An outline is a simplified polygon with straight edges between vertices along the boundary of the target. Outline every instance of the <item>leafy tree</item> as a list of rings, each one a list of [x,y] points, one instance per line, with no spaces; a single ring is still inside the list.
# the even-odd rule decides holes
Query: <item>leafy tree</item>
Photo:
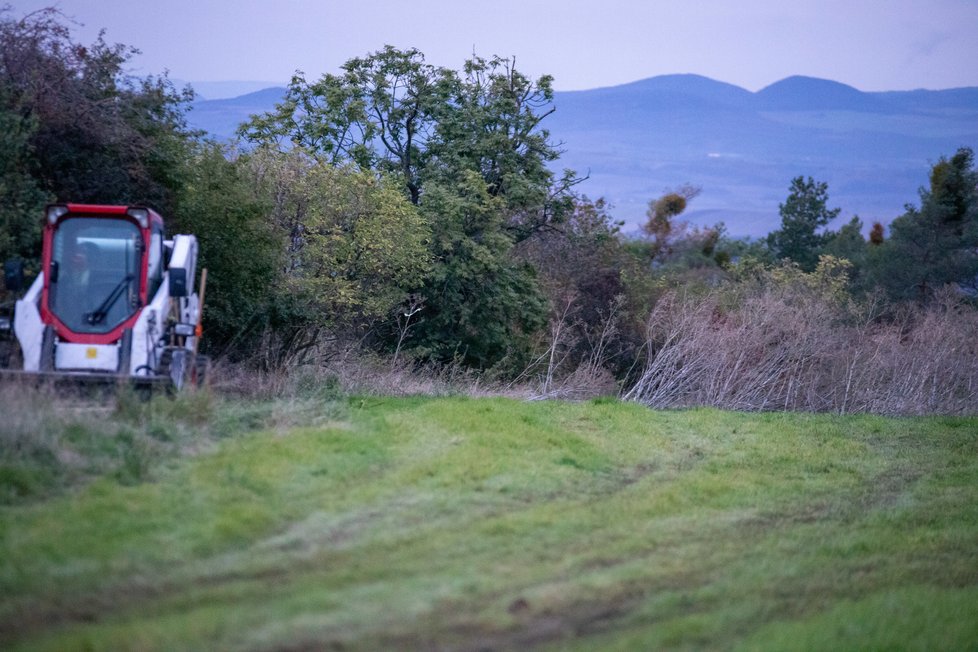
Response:
[[[858,286],[865,275],[865,269],[867,264],[868,246],[866,239],[862,236],[863,222],[856,215],[837,232],[827,234],[825,244],[823,248],[823,254],[842,260],[846,260],[851,263],[850,278],[854,286]]]
[[[810,272],[815,269],[820,254],[829,238],[828,234],[820,231],[839,215],[840,208],[828,209],[828,187],[826,182],[817,182],[810,177],[806,179],[800,176],[792,180],[789,194],[785,202],[779,205],[779,210],[782,220],[780,229],[769,234],[767,240],[769,247],[777,258],[789,259],[796,263],[804,270]]]
[[[414,204],[419,203],[424,169],[430,156],[427,146],[440,114],[446,110],[451,95],[458,82],[454,72],[425,63],[423,54],[416,49],[402,50],[388,46],[366,57],[351,59],[342,66],[341,75],[324,74],[318,82],[308,83],[302,73],[297,73],[291,81],[284,101],[271,112],[254,118],[242,126],[238,132],[250,142],[289,144],[299,146],[321,161],[336,165],[354,163],[362,169],[398,174]]]
[[[317,161],[298,148],[285,153],[266,149],[239,156],[216,145],[202,146],[180,198],[180,228],[196,233],[203,242],[201,264],[209,268],[207,319],[210,339],[217,350],[238,357],[249,357],[261,367],[275,368],[307,359],[333,337],[359,338],[390,319],[392,309],[423,281],[432,263],[427,247],[431,234],[429,226],[393,180],[346,167],[340,168]]]
[[[513,245],[564,221],[573,208],[573,173],[557,178],[548,166],[560,155],[541,123],[552,111],[552,80],[545,76],[534,82],[518,71],[511,59],[472,57],[460,72],[428,65],[419,51],[389,48],[345,63],[342,75],[326,75],[311,85],[299,74],[292,80],[286,100],[270,113],[243,124],[240,133],[252,143],[305,148],[319,161],[334,164],[351,163],[378,176],[398,179],[406,197],[417,206],[433,232],[428,248],[433,270],[416,288],[424,306],[406,344],[420,354],[443,360],[459,358],[483,369],[525,350],[531,332],[545,323],[546,305],[531,266],[514,256]]]
[[[540,289],[534,268],[513,256],[513,238],[503,227],[505,216],[503,200],[493,196],[482,178],[476,172],[466,171],[451,185],[432,184],[428,188],[421,209],[432,225],[432,251],[438,262],[421,290],[426,302],[410,342],[417,354],[442,361],[456,360],[473,367],[487,369],[507,359],[518,367],[528,354],[533,333],[546,325],[547,303]]]
[[[551,141],[549,132],[541,127],[543,120],[554,112],[552,78],[546,75],[534,81],[517,70],[514,60],[497,56],[487,59],[475,56],[465,63],[462,76],[454,86],[450,102],[442,112],[430,148],[432,153],[431,178],[442,181],[455,178],[464,170],[477,173],[483,180],[490,196],[502,199],[507,213],[505,227],[512,235],[514,242],[520,242],[541,230],[561,224],[573,210],[574,196],[569,190],[580,181],[572,171],[566,171],[558,178],[550,168],[550,164],[558,159],[560,152]]]
[[[432,231],[424,216],[404,196],[397,181],[368,172],[320,163],[297,148],[287,153],[263,150],[255,156],[254,169],[259,175],[257,182],[273,203],[269,218],[284,243],[282,290],[277,312],[282,316],[276,329],[283,339],[279,348],[280,361],[301,360],[330,338],[360,338],[389,321],[395,308],[423,283],[432,266],[428,247]]]
[[[961,148],[949,159],[942,157],[931,169],[929,189],[920,189],[920,208],[908,205],[904,214],[893,221],[890,227],[890,238],[874,250],[876,280],[896,299],[928,300],[942,285],[953,284],[975,291],[978,280],[978,172],[974,165],[974,155],[971,149]]]
[[[283,219],[299,222],[288,231],[301,230],[301,244],[293,246],[289,263],[289,284],[305,297],[310,308],[321,315],[319,322],[327,324],[367,325],[374,320],[385,318],[394,307],[404,300],[409,291],[421,284],[430,267],[430,258],[426,246],[432,231],[418,210],[404,198],[395,184],[385,177],[377,178],[367,173],[311,163],[295,151],[281,164],[300,167],[297,173],[289,169],[279,181],[274,217],[279,224]]]
[[[218,144],[207,144],[199,147],[188,167],[189,171],[177,197],[175,214],[169,225],[172,231],[195,234],[201,244],[198,266],[208,268],[203,345],[213,353],[221,353],[236,357],[242,353],[255,351],[261,335],[277,315],[284,240],[268,219],[272,206],[271,196],[256,183],[249,158],[238,157]]]
[[[36,261],[40,251],[41,220],[43,206],[48,197],[27,171],[29,167],[29,140],[35,128],[33,120],[23,117],[12,111],[0,109],[0,263],[14,257],[29,261]]]
[[[42,199],[97,203],[146,203],[170,215],[193,135],[187,130],[184,115],[191,93],[178,93],[166,78],[130,79],[123,67],[137,51],[129,46],[107,44],[101,36],[87,47],[75,42],[59,11],[49,7],[15,20],[6,9],[0,9],[0,119],[4,128],[3,196],[14,200],[4,206],[4,225],[22,225],[40,217],[34,212]],[[22,238],[16,233],[0,233],[0,241]],[[22,253],[34,243],[22,242],[12,247]]]
[[[462,170],[474,171],[482,177],[491,196],[504,198],[508,213],[505,227],[513,231],[516,242],[564,218],[573,201],[568,191],[578,180],[570,171],[558,179],[548,166],[560,156],[541,122],[553,112],[552,77],[544,76],[534,82],[516,69],[514,60],[500,57],[484,58],[476,56],[465,62],[461,73],[427,64],[418,49],[400,50],[387,45],[383,50],[346,62],[340,75],[327,74],[310,84],[300,72],[291,81],[284,101],[271,112],[251,119],[238,130],[245,139],[256,144],[302,147],[319,160],[334,164],[354,163],[362,169],[397,174],[413,204],[421,204],[426,182],[442,183],[458,176]]]

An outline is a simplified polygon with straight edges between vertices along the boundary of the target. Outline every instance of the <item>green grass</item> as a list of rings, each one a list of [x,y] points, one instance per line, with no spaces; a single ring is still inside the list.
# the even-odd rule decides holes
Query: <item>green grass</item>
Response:
[[[17,650],[326,649],[975,649],[978,645],[978,420],[961,418],[900,419],[693,411],[661,412],[609,401],[578,404],[482,399],[364,399],[340,403],[309,400],[275,408],[266,403],[216,402],[181,422],[180,405],[124,409],[104,422],[112,442],[127,428],[134,440],[169,441],[162,453],[144,458],[137,473],[118,472],[123,463],[104,464],[73,484],[50,486],[0,506],[0,648]],[[53,468],[8,454],[11,470]],[[86,443],[94,437],[87,429],[72,436]]]

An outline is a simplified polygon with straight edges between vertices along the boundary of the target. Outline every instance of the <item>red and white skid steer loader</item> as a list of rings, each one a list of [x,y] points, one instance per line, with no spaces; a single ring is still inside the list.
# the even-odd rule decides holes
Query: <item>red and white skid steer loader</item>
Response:
[[[207,272],[201,273],[201,297],[194,289],[198,248],[194,235],[178,235],[166,240],[162,216],[147,207],[70,204],[48,205],[44,222],[41,270],[23,297],[16,301],[12,315],[0,316],[0,338],[6,337],[12,351],[6,354],[7,364],[19,362],[20,370],[4,372],[8,375],[26,375],[85,381],[131,381],[138,385],[168,384],[178,388],[206,381],[208,358],[197,353],[201,332],[202,298]],[[9,290],[23,289],[23,271],[15,261],[5,264],[5,284]]]

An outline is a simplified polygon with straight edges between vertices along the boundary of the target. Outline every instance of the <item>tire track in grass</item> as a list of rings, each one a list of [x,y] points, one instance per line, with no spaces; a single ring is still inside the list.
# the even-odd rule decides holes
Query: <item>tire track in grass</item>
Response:
[[[334,643],[348,648],[511,649],[593,641],[624,633],[648,637],[647,628],[663,626],[679,637],[686,623],[702,621],[698,640],[710,645],[709,635],[744,635],[768,619],[802,618],[849,594],[921,576],[931,569],[927,564],[898,577],[880,575],[923,551],[886,540],[881,550],[897,553],[884,567],[868,567],[879,551],[864,552],[861,537],[888,533],[898,527],[877,515],[910,515],[948,503],[942,492],[922,496],[920,489],[948,464],[941,442],[918,435],[888,451],[872,446],[865,435],[835,432],[844,419],[799,417],[821,431],[792,430],[792,418],[715,413],[643,413],[651,422],[668,424],[669,434],[636,434],[608,417],[609,406],[586,421],[572,446],[561,448],[553,414],[569,414],[578,421],[588,407],[489,403],[489,410],[467,420],[483,430],[461,437],[451,423],[454,402],[382,402],[375,408],[392,415],[380,434],[387,463],[342,481],[349,496],[328,509],[298,510],[279,526],[241,546],[185,561],[157,576],[130,577],[82,594],[63,593],[47,606],[47,622],[69,641],[100,633],[113,642],[136,630],[153,631],[162,622],[187,623],[212,613],[240,631],[213,633],[208,646],[267,649],[321,649]],[[520,426],[496,448],[489,413],[515,413]],[[413,432],[429,420],[437,422],[437,434]],[[863,565],[866,575],[842,582],[839,578]],[[84,596],[94,608],[74,612],[73,603]],[[263,612],[269,604],[279,605],[273,623]],[[829,548],[811,543],[847,535]],[[951,544],[939,540],[926,550],[942,550]],[[739,602],[738,611],[724,611],[726,601]],[[956,560],[967,551],[947,549]],[[519,419],[528,410],[535,419]]]

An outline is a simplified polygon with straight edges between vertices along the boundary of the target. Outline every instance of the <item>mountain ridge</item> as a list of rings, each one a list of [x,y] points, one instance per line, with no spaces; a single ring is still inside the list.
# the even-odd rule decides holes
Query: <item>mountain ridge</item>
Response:
[[[903,212],[905,204],[915,201],[932,163],[964,146],[978,149],[978,86],[939,90],[863,91],[835,81],[795,75],[754,91],[692,73],[651,77],[619,85],[580,91],[555,91],[555,111],[544,124],[564,152],[555,167],[575,169],[590,176],[579,188],[591,197],[604,196],[614,207],[613,214],[633,228],[643,220],[647,202],[666,190],[689,182],[704,189],[687,212],[691,222],[702,224],[723,220],[733,235],[761,236],[779,226],[778,207],[795,175],[812,176],[829,184],[830,205],[843,208],[840,223],[857,214],[869,225],[873,220],[887,223]],[[286,92],[285,86],[268,88],[229,99],[195,101],[187,122],[220,139],[233,138],[236,127],[251,115],[271,110]]]

